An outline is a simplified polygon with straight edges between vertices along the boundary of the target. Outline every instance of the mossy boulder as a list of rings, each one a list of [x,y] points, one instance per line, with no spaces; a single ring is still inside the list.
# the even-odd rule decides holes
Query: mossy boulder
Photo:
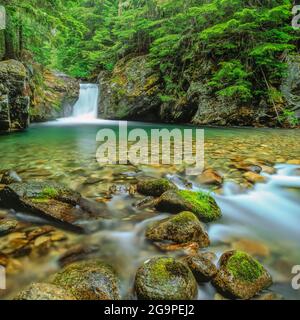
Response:
[[[157,222],[150,226],[148,228],[146,232],[146,238],[153,241],[171,241],[178,244],[181,244],[193,242],[197,243],[201,247],[208,247],[210,243],[208,235],[203,226],[196,216],[190,212],[182,212],[174,217],[168,218],[161,221]]]
[[[87,211],[82,209],[82,206],[87,206],[86,200],[82,199],[80,194],[60,184],[49,181],[31,181],[33,182],[21,183],[14,183],[6,186],[0,190],[0,205],[10,209],[21,210],[25,213],[33,214],[41,217],[56,223],[61,223],[67,226],[78,230],[79,231],[84,228],[80,222],[84,218],[88,219],[92,218],[93,214]]]
[[[162,195],[164,193],[171,190],[176,190],[177,188],[173,183],[166,179],[146,179],[139,182],[138,181],[137,187],[137,191],[141,194],[148,196],[158,197]]]
[[[187,264],[192,271],[195,277],[198,282],[209,282],[217,273],[217,269],[214,263],[209,259],[203,255],[199,254],[198,255],[188,256],[183,258],[182,261]]]
[[[179,213],[183,211],[189,211],[194,213],[201,221],[206,222],[210,222],[214,221],[222,217],[221,211],[213,197],[206,193],[202,192],[195,192],[187,190],[179,190],[177,191],[168,191],[161,196],[158,200],[155,206],[158,210],[163,211],[170,213]]]
[[[76,300],[74,296],[70,294],[64,289],[55,285],[46,283],[33,283],[26,289],[18,294],[16,298],[13,300],[40,300],[44,301],[49,300],[59,300],[63,301],[72,300]]]
[[[213,281],[214,286],[223,294],[230,297],[241,299],[250,299],[264,289],[268,288],[272,283],[272,279],[270,275],[260,263],[249,255],[240,251],[229,251],[222,255],[219,262],[219,269],[217,274]]]
[[[115,273],[111,266],[99,260],[91,260],[89,261],[84,261],[78,262],[68,265],[65,269],[54,276],[52,283],[64,288],[79,300],[120,300],[119,282]]]
[[[137,272],[135,282],[135,288],[138,299],[143,300],[191,300],[195,298],[197,294],[197,283],[190,269],[183,263],[172,258],[164,257],[154,258],[145,262],[139,269]]]

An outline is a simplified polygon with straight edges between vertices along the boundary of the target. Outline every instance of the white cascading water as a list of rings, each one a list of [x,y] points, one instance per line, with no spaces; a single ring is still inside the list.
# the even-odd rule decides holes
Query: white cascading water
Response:
[[[90,123],[100,121],[97,119],[98,113],[98,109],[99,87],[97,84],[80,84],[80,91],[79,98],[75,104],[73,108],[73,112],[71,117],[57,119],[57,121],[51,121],[46,124],[48,125],[70,125],[80,123]]]
[[[80,84],[80,95],[78,100],[74,106],[73,111],[73,118],[85,120],[90,120],[97,119],[98,110],[98,106],[99,88],[97,84]]]

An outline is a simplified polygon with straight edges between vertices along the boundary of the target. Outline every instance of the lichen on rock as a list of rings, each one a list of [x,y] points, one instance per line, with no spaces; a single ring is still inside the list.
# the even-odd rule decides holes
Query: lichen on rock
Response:
[[[201,221],[205,222],[209,222],[214,221],[218,219],[222,216],[221,211],[213,197],[206,193],[202,192],[195,192],[187,190],[180,190],[178,191],[169,191],[163,194],[158,200],[156,204],[156,208],[161,211],[165,211],[171,213],[178,213],[184,211],[189,211],[194,213]]]

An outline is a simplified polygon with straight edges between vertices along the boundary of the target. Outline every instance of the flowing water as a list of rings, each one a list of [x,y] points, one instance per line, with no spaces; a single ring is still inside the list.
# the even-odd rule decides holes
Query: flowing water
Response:
[[[167,177],[181,188],[186,188],[188,181],[194,190],[206,189],[194,178],[187,181],[182,168],[175,166],[148,166],[120,165],[100,166],[96,160],[96,152],[97,148],[96,135],[99,129],[108,128],[118,131],[118,122],[93,119],[96,111],[90,107],[98,97],[97,89],[91,85],[82,85],[81,90],[82,95],[75,107],[73,119],[33,125],[26,132],[0,137],[1,158],[0,163],[0,173],[12,169],[18,172],[24,180],[34,179],[51,180],[63,183],[80,192],[83,196],[102,204],[106,203],[111,218],[95,228],[95,233],[88,235],[80,235],[63,231],[67,238],[46,253],[42,253],[19,257],[14,257],[12,269],[8,276],[8,289],[3,298],[10,298],[19,290],[33,281],[44,281],[60,268],[57,260],[71,247],[78,244],[96,248],[92,254],[112,264],[120,276],[122,285],[122,294],[124,298],[132,298],[133,281],[136,269],[148,258],[161,255],[178,255],[178,252],[164,253],[145,240],[144,233],[146,226],[153,221],[165,217],[167,213],[158,213],[150,209],[142,209],[133,205],[144,198],[137,194],[131,194],[129,186],[134,185],[142,176]],[[211,167],[223,174],[226,182],[222,188],[211,191],[223,212],[223,219],[207,226],[212,244],[206,251],[214,252],[217,258],[225,251],[235,248],[243,249],[253,254],[263,263],[273,276],[274,284],[270,290],[291,299],[300,299],[300,292],[292,289],[292,266],[300,264],[300,166],[287,164],[289,160],[300,159],[300,132],[296,130],[258,129],[220,129],[210,128],[205,130],[205,159],[206,167]],[[243,172],[232,167],[232,164],[245,159],[275,165],[277,171],[274,175],[264,174],[267,181],[250,188],[243,177]],[[200,287],[198,299],[214,299],[215,291],[209,283]],[[46,222],[25,215],[21,212],[8,212],[30,225],[45,224]],[[148,131],[152,128],[172,128],[176,126],[130,122],[129,128],[142,128]],[[0,249],[8,238],[1,238]],[[113,185],[116,192],[111,194],[109,190]]]
[[[78,121],[95,119],[97,118],[98,110],[98,102],[99,90],[99,86],[95,84],[80,84],[80,95],[78,100],[74,106],[73,109],[73,114],[71,118],[74,121],[76,118]]]

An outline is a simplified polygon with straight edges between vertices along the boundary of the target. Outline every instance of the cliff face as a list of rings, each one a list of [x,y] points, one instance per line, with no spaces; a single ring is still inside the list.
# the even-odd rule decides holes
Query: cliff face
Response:
[[[26,63],[26,66],[20,62],[15,60],[0,61],[0,133],[5,133],[23,130],[27,128],[30,121],[33,122],[52,120],[61,117],[66,117],[71,115],[73,106],[78,98],[80,86],[78,81],[63,74],[46,70],[39,65],[34,63]]]
[[[118,62],[112,73],[104,72],[99,74],[100,94],[99,117],[106,119],[113,119],[155,121],[170,123],[192,123],[197,125],[218,126],[247,126],[260,127],[291,126],[286,120],[278,121],[277,113],[287,108],[296,112],[296,116],[300,117],[300,64],[299,55],[290,59],[288,74],[281,87],[282,99],[275,109],[273,104],[263,100],[255,104],[245,103],[237,99],[215,96],[208,84],[214,66],[209,61],[203,62],[200,69],[196,71],[197,75],[192,79],[186,79],[189,85],[184,96],[177,100],[168,100],[164,99],[163,85],[160,76],[150,68],[147,62],[147,56],[124,58]]]
[[[23,64],[14,60],[9,60],[7,61],[0,62],[0,132],[9,132],[22,130],[28,127],[29,120],[29,101],[30,103],[28,80],[26,70]]]
[[[282,85],[281,90],[290,110],[294,111],[297,117],[300,118],[300,55],[293,55],[295,56],[290,56],[288,60],[288,69],[287,76]]]
[[[33,70],[32,78],[30,82],[31,95],[32,99],[30,109],[31,121],[35,122],[39,122],[53,120],[58,118],[71,116],[73,107],[79,96],[79,89],[80,91],[79,81],[66,75],[65,74],[42,69],[39,65],[34,65],[32,70]]]
[[[100,73],[98,80],[100,87],[100,98],[99,117],[109,119],[143,120],[144,121],[155,121],[159,119],[160,106],[161,102],[159,96],[159,77],[147,64],[147,56],[140,56],[138,57],[128,57],[119,61],[111,74],[104,72]]]

